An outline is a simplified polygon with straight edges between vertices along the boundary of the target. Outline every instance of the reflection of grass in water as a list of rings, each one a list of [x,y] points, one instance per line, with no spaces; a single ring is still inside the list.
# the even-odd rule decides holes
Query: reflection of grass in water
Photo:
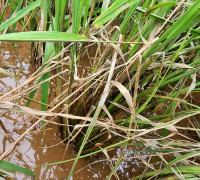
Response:
[[[172,174],[178,171],[171,166],[181,163],[192,164],[188,159],[198,155],[198,144],[191,137],[187,137],[187,129],[191,130],[198,135],[198,119],[192,121],[191,117],[200,113],[198,104],[185,100],[193,91],[198,91],[199,83],[198,79],[199,63],[199,33],[198,29],[200,12],[199,13],[200,1],[186,3],[147,1],[143,2],[130,0],[123,1],[115,0],[106,5],[107,1],[98,2],[94,1],[56,1],[54,5],[49,1],[36,1],[32,3],[24,4],[25,8],[16,3],[12,8],[12,12],[16,10],[16,15],[11,16],[8,20],[0,25],[1,32],[7,28],[11,33],[11,26],[19,21],[30,31],[20,34],[1,35],[0,40],[23,41],[43,41],[31,47],[36,49],[34,58],[43,63],[27,81],[11,92],[6,94],[0,98],[2,100],[22,86],[32,83],[31,87],[7,99],[9,101],[19,96],[29,93],[28,106],[32,100],[37,88],[41,86],[41,111],[36,111],[26,107],[18,107],[14,108],[38,116],[38,120],[27,132],[31,131],[37,123],[54,120],[56,116],[61,118],[60,123],[62,123],[65,136],[68,140],[67,147],[69,142],[75,142],[78,153],[70,173],[69,179],[79,159],[102,151],[109,160],[106,153],[108,149],[120,146],[125,146],[116,164],[110,162],[111,172],[108,179],[113,176],[118,177],[116,171],[122,160],[126,158],[126,148],[134,146],[133,140],[137,140],[151,152],[151,156],[157,156],[162,163],[158,166],[151,163],[151,157],[144,159],[138,158],[146,165],[145,172],[160,169],[148,177],[164,172],[169,168],[173,171],[167,171],[167,174]],[[88,55],[88,45],[93,46],[93,42],[97,48],[92,57],[88,56],[91,70],[85,69],[81,76],[77,67],[82,66],[83,56]],[[49,102],[49,91],[52,87],[56,90],[57,97]],[[175,134],[187,139],[188,146],[184,146],[181,139],[172,139]],[[188,119],[188,123],[185,123],[185,132],[181,131],[177,124]],[[175,157],[171,162],[162,156],[163,151]],[[181,170],[175,175],[179,178],[181,173],[185,175],[186,171]],[[120,112],[124,113],[118,120],[114,117]],[[49,32],[31,32],[38,29]],[[40,11],[35,10],[40,6]],[[28,21],[31,26],[26,26]],[[176,111],[181,106],[180,112]],[[187,152],[192,149],[192,154]],[[191,81],[189,85],[185,82]],[[190,175],[194,173],[187,171]],[[47,121],[45,117],[50,117]],[[6,151],[1,158],[7,153]]]

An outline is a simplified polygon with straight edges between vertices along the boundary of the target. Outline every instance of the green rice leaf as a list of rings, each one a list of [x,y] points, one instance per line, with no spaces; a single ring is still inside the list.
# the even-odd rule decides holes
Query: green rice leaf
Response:
[[[73,1],[73,5],[72,20],[72,31],[74,34],[78,34],[78,33],[80,29],[81,20],[83,7],[83,0],[75,0]]]
[[[17,21],[23,17],[35,8],[39,6],[41,1],[39,0],[38,0],[34,2],[24,8],[20,10],[11,17],[6,21],[1,24],[0,27],[0,31],[1,31],[12,25],[17,22]]]
[[[33,177],[34,178],[36,177],[34,173],[31,171],[27,169],[14,164],[6,161],[1,160],[0,163],[0,169],[2,169],[9,172],[13,173],[18,172],[20,172]]]
[[[170,167],[175,164],[182,161],[190,158],[199,156],[200,155],[200,151],[195,151],[197,152],[193,152],[182,155],[174,159],[170,162],[167,164],[166,168]],[[200,171],[198,171],[199,172],[200,174]]]
[[[47,106],[45,105],[44,104],[48,104],[48,93],[49,85],[49,81],[48,81],[44,83],[43,83],[41,87],[41,101],[43,104],[41,104],[41,109],[42,111],[46,111],[47,110]],[[53,54],[55,50],[54,48],[54,44],[52,43],[46,43],[45,50],[44,62],[42,63],[46,63]],[[50,72],[47,73],[42,76],[42,81],[44,81],[48,79],[49,77],[50,79]]]
[[[147,10],[144,15],[145,16],[149,14],[150,13],[151,13],[157,9],[160,8],[167,6],[173,5],[180,4],[180,2],[163,2],[165,3],[160,3],[153,6],[148,9]],[[192,5],[191,3],[190,3],[185,3],[183,4]]]
[[[173,169],[177,172],[181,172],[183,174],[191,174],[195,175],[200,174],[200,167],[198,166],[179,166],[177,167],[173,167]],[[135,179],[146,178],[144,179],[152,177],[157,174],[159,174],[159,172],[157,169],[156,171],[150,172],[143,175],[138,176],[133,179]],[[167,175],[174,174],[174,172],[169,168],[165,170],[160,173],[160,175]]]
[[[29,32],[12,33],[8,34],[0,35],[0,41],[30,41],[36,42],[34,41],[43,42],[82,42],[80,41],[86,42],[90,40],[88,38],[73,34],[69,33],[52,31],[53,32],[43,31],[31,31]]]
[[[47,109],[47,105],[43,105],[46,104],[48,104],[49,90],[49,81],[46,82],[41,85],[41,101],[43,104],[41,104],[41,109],[42,111],[46,111]],[[55,50],[54,48],[54,44],[52,43],[47,42],[45,48],[45,50],[44,63],[48,61],[48,60],[53,54]],[[48,79],[50,78],[51,74],[49,71],[48,73],[47,73],[42,76],[42,80],[43,82]],[[44,125],[44,121],[42,121],[42,125]],[[45,130],[45,127],[42,129]]]
[[[35,94],[37,90],[38,89],[34,89],[34,90],[30,92],[28,101],[27,101],[26,105],[28,108],[31,102],[30,99],[33,99]],[[42,80],[43,75],[37,82],[36,84],[40,83]]]
[[[105,11],[93,22],[93,26],[94,24],[96,28],[98,28],[102,25],[106,23],[117,16],[118,15],[123,11],[129,7],[135,4],[137,4],[141,1],[139,0],[118,0],[116,1]]]

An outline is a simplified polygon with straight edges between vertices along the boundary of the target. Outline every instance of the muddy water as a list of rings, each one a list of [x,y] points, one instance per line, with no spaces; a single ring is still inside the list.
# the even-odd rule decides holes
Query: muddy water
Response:
[[[73,147],[71,144],[66,152],[65,151],[66,145],[62,143],[57,125],[48,125],[44,134],[40,131],[41,126],[37,126],[32,133],[28,134],[15,148],[10,151],[4,159],[10,162],[32,170],[36,175],[38,180],[49,179],[61,180],[66,179],[72,166],[73,162],[71,162],[60,165],[41,167],[42,165],[69,159],[74,158],[77,154],[73,151]],[[30,62],[30,43],[17,43],[13,45],[9,43],[2,43],[0,46],[0,67],[5,69],[15,77],[9,77],[3,74],[0,74],[0,96],[15,88],[26,80],[32,73]],[[31,126],[36,119],[27,115],[25,115],[19,112],[10,112],[0,111],[0,153],[2,154],[27,128]],[[102,154],[100,155],[95,155],[91,157],[79,160],[78,164],[72,179],[78,180],[81,179],[106,179],[106,177],[109,173],[111,169],[107,161],[103,161],[102,159],[108,159]],[[119,168],[118,172],[120,179],[129,179],[137,174],[140,166],[137,160],[130,160],[132,161],[123,162]],[[11,177],[18,180],[28,179],[29,178],[22,174],[10,174]],[[122,148],[119,148],[116,152],[112,153],[116,158],[120,157]],[[24,105],[25,101],[18,100],[14,103],[19,103]],[[18,92],[22,90],[23,89],[19,89]],[[28,88],[27,86],[22,88]]]

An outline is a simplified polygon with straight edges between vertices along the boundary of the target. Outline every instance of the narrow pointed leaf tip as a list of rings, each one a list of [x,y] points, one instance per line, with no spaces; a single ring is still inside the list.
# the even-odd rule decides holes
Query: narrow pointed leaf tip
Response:
[[[52,31],[54,32],[40,31],[29,31],[31,32],[27,32],[13,33],[0,35],[0,41],[28,41],[33,42],[37,41],[42,42],[85,42],[90,41],[88,38],[78,35],[70,33],[60,32]]]
[[[118,0],[116,1],[105,11],[98,17],[97,18],[93,23],[93,25],[97,28],[111,20],[117,16],[123,11],[131,6],[135,4],[137,4],[141,1],[139,0]]]

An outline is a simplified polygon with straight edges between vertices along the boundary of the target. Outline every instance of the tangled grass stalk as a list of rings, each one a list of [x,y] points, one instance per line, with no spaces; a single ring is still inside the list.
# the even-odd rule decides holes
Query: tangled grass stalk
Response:
[[[196,172],[189,171],[192,164],[189,158],[198,159],[199,151],[198,141],[193,137],[199,138],[199,117],[200,109],[198,100],[193,100],[193,96],[199,97],[199,74],[200,54],[199,47],[200,1],[185,1],[177,2],[173,0],[167,1],[163,0],[145,1],[136,0],[92,1],[87,0],[61,1],[54,0],[42,1],[16,1],[11,10],[11,16],[6,22],[0,16],[0,31],[5,31],[0,37],[0,41],[29,41],[34,42],[32,47],[36,49],[34,59],[39,66],[38,70],[24,83],[17,88],[0,97],[1,109],[7,110],[5,104],[12,106],[9,110],[16,110],[36,116],[39,120],[30,128],[8,149],[1,156],[1,160],[13,146],[39,123],[43,121],[43,126],[49,123],[57,123],[62,127],[64,138],[70,142],[75,141],[75,147],[78,153],[75,159],[58,162],[49,165],[64,163],[74,160],[74,164],[68,178],[72,177],[77,161],[81,158],[89,156],[96,153],[103,152],[115,147],[123,146],[123,153],[114,165],[111,161],[112,169],[108,179],[112,178],[113,174],[118,177],[116,172],[121,161],[131,158],[138,153],[134,151],[135,142],[139,140],[141,149],[145,148],[151,154],[148,160],[138,157],[146,167],[143,174],[136,178],[146,178],[169,174],[175,174],[176,178],[197,176]],[[34,100],[34,94],[41,88],[41,101],[36,103],[42,106],[40,111],[17,105],[16,100],[24,97],[28,99],[27,106]],[[25,32],[14,32],[11,27],[20,21]],[[55,86],[56,96],[51,102],[49,92]],[[29,83],[29,88],[14,95],[10,95]],[[161,165],[155,164],[152,160],[156,156],[159,160]],[[187,130],[193,131],[194,136],[189,136]],[[164,151],[168,153],[167,158],[163,156]],[[181,163],[189,166],[175,166]],[[10,5],[6,0],[5,8]],[[144,173],[153,169],[152,173]],[[193,153],[187,152],[193,148]],[[175,160],[168,160],[171,156]],[[177,134],[181,138],[175,138]],[[132,149],[127,155],[128,149]],[[27,19],[30,25],[26,23]]]

